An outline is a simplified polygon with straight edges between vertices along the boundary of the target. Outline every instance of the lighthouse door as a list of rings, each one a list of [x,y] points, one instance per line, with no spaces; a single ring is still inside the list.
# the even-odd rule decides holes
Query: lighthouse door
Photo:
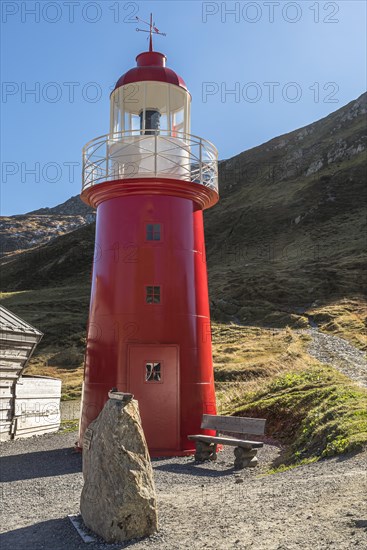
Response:
[[[138,401],[144,431],[148,446],[150,451],[179,450],[179,352],[178,345],[148,345],[129,345],[129,371],[128,389]]]

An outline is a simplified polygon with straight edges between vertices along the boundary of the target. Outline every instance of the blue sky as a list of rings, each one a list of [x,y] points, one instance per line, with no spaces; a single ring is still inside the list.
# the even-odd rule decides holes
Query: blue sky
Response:
[[[220,158],[226,158],[323,117],[359,96],[366,88],[366,39],[365,35],[366,5],[364,1],[304,1],[206,2],[194,1],[126,2],[111,0],[91,2],[87,0],[22,2],[2,0],[2,39],[1,215],[19,214],[45,206],[53,206],[81,192],[81,148],[88,141],[109,131],[109,92],[120,75],[135,65],[135,55],[147,49],[146,34],[136,32],[135,14],[147,20],[152,10],[156,24],[168,36],[155,38],[155,48],[168,56],[168,65],[184,78],[192,95],[192,133],[210,140],[217,146]]]

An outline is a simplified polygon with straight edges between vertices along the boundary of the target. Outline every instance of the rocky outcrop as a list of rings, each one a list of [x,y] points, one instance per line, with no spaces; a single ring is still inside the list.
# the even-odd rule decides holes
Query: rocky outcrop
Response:
[[[14,252],[24,250],[45,244],[58,237],[71,232],[90,222],[84,217],[80,215],[73,216],[55,215],[19,215],[21,216],[0,217],[0,256],[5,256]]]
[[[82,216],[85,218],[89,216],[95,217],[94,209],[82,201],[79,195],[77,195],[72,197],[63,203],[58,205],[54,207],[48,207],[39,209],[28,213],[30,215],[53,215],[76,216]]]
[[[140,417],[137,401],[133,400],[129,402],[119,399],[123,394],[115,393],[116,398],[110,398],[96,420],[91,423],[84,436],[83,449],[83,474],[85,483],[82,492],[80,506],[82,517],[87,526],[109,543],[125,541],[150,535],[157,531],[157,508],[153,474]]]
[[[86,224],[92,224],[95,220],[95,211],[90,207],[81,201],[80,196],[76,196],[55,207],[49,208],[43,208],[26,214],[4,217],[0,217],[0,257],[9,254],[42,245],[58,237],[76,230]]]

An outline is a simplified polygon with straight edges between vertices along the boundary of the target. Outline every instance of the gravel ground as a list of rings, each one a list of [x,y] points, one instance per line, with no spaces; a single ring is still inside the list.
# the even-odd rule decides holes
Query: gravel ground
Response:
[[[159,506],[160,530],[158,534],[148,539],[128,544],[136,550],[153,548],[158,550],[211,549],[303,550],[367,548],[367,452],[347,459],[331,459],[270,476],[261,476],[281,451],[276,445],[267,444],[259,451],[260,467],[254,470],[245,470],[240,473],[233,471],[233,451],[228,447],[220,454],[216,463],[194,464],[193,458],[155,459],[153,463]],[[122,545],[107,545],[97,541],[89,544],[84,544],[66,516],[79,513],[79,499],[82,486],[81,455],[72,451],[76,433],[63,433],[1,443],[0,448],[2,459],[2,531],[1,550],[121,549]]]
[[[323,333],[314,328],[306,332],[313,338],[308,349],[309,354],[317,359],[322,363],[326,363],[332,366],[361,385],[367,387],[367,364],[366,355],[351,344],[345,340],[339,337]]]

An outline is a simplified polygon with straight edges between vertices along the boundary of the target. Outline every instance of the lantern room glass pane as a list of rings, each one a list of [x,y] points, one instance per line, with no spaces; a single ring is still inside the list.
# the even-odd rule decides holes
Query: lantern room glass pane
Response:
[[[135,130],[139,130],[140,128],[140,116],[139,116],[135,114],[131,114],[130,119],[130,128],[128,129]]]
[[[142,135],[148,135],[154,133],[181,132],[190,133],[190,114],[189,105],[191,100],[190,95],[186,90],[175,85],[161,82],[146,81],[123,86],[114,91],[111,97],[111,132],[125,132],[141,130]]]

